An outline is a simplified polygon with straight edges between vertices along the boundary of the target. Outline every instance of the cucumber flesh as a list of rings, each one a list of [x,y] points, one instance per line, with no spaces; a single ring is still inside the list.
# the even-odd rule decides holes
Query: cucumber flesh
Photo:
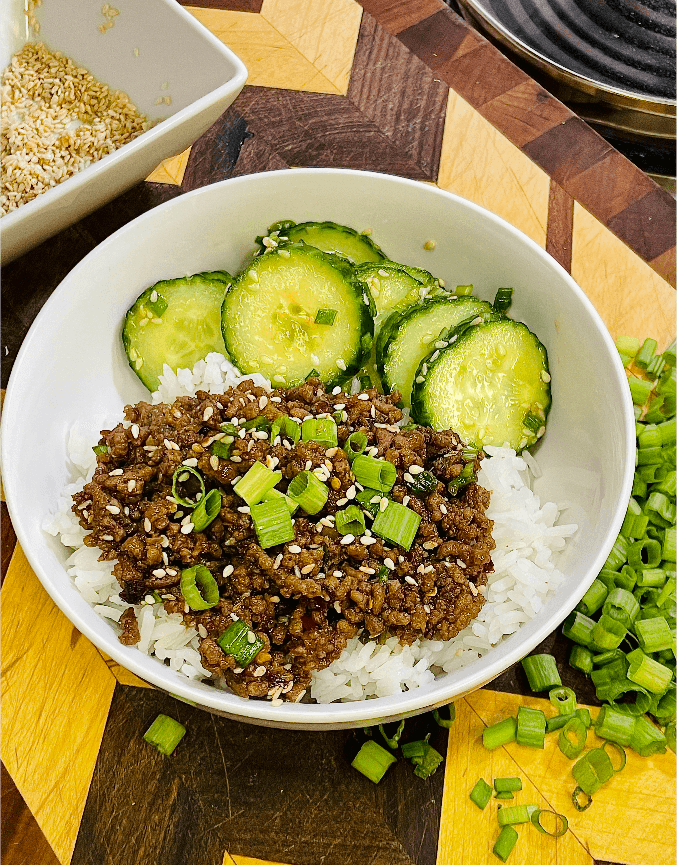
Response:
[[[524,324],[506,318],[471,327],[449,346],[431,354],[418,368],[413,390],[412,413],[415,420],[438,429],[452,428],[467,442],[477,446],[506,444],[518,451],[534,444],[543,433],[551,401],[547,355],[545,348]]]
[[[384,315],[394,310],[403,310],[418,302],[424,297],[426,291],[423,285],[398,265],[390,264],[363,264],[356,268],[357,273],[368,285],[376,307],[377,316],[383,319]]]
[[[392,262],[398,267],[404,270],[418,281],[431,290],[427,296],[431,296],[433,290],[444,289],[442,281],[426,270],[416,267]]]
[[[192,368],[195,363],[211,352],[226,353],[221,331],[221,307],[230,277],[224,270],[159,282],[145,290],[126,314],[122,334],[123,343],[131,367],[146,387],[153,392],[160,384],[159,377],[166,362],[175,372],[178,368]]]
[[[315,369],[326,385],[339,384],[356,373],[370,353],[373,339],[372,301],[367,286],[356,278],[352,267],[344,260],[303,244],[285,243],[256,258],[233,282],[226,295],[222,312],[222,331],[226,349],[234,363],[243,374],[259,372],[271,380],[273,386],[283,387],[299,384]],[[331,325],[315,322],[319,310],[336,312]]]
[[[359,233],[351,228],[328,221],[322,222],[305,222],[294,225],[287,221],[283,221],[270,227],[271,235],[274,241],[279,237],[285,237],[291,242],[303,242],[324,252],[336,254],[346,259],[353,264],[360,264],[366,262],[378,262],[386,260],[386,256],[382,251],[368,236]],[[266,245],[263,238],[262,245]]]
[[[415,375],[421,361],[434,350],[436,341],[442,332],[473,316],[487,316],[494,313],[490,304],[472,297],[453,299],[445,297],[430,300],[409,309],[400,315],[396,314],[387,319],[380,332],[376,347],[377,365],[386,393],[396,389],[400,391],[405,406],[411,406],[411,394]]]

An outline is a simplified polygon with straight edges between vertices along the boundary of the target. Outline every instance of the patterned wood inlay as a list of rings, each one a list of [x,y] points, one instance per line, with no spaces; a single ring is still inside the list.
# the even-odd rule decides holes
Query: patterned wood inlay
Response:
[[[261,11],[263,0],[178,0],[183,6],[190,6],[244,12],[257,13]]]
[[[551,179],[549,192],[548,215],[546,246],[546,251],[551,255],[569,272],[571,271],[573,221],[574,199],[555,182]]]

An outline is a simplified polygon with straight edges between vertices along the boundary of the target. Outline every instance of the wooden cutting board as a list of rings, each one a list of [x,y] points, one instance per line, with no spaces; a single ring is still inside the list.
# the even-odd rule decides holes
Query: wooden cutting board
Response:
[[[210,716],[149,687],[99,653],[57,610],[16,548],[2,591],[3,761],[40,829],[27,817],[4,827],[3,858],[7,865],[54,862],[99,865],[174,863],[254,865],[261,861],[291,865],[464,865],[494,862],[495,804],[480,813],[466,796],[479,775],[518,774],[526,780],[523,800],[547,803],[571,817],[571,832],[558,842],[525,829],[509,862],[585,863],[602,862],[665,865],[674,862],[674,754],[643,760],[631,754],[625,771],[596,796],[594,807],[580,816],[571,809],[568,765],[551,742],[543,753],[510,746],[488,756],[479,743],[482,726],[515,711],[518,704],[536,705],[519,670],[509,671],[484,690],[461,701],[450,736],[437,729],[434,745],[446,754],[446,767],[424,783],[400,762],[377,788],[349,768],[346,755],[355,744],[351,733],[295,733],[257,728]],[[246,89],[221,119],[187,151],[164,163],[141,185],[3,269],[4,382],[29,325],[52,290],[81,258],[119,226],[164,200],[226,177],[286,167],[331,165],[384,171],[434,183],[493,210],[526,233],[567,267],[599,310],[612,335],[654,336],[662,347],[675,337],[674,203],[670,197],[437,0],[200,0],[188,9],[243,58],[251,74]],[[163,758],[145,745],[140,736],[159,711],[185,722],[190,733],[172,758]],[[554,634],[543,645],[558,657],[582,700],[595,700],[588,683],[566,667],[566,641]],[[3,563],[14,542],[3,505]],[[422,731],[431,725],[426,716],[409,723]],[[39,853],[44,836],[55,853]]]

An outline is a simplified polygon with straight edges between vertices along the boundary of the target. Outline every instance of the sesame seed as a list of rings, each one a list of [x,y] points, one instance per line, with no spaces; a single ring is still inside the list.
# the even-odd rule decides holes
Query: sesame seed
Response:
[[[194,528],[194,525],[190,522],[181,527],[180,531],[181,533],[186,535],[192,532]]]
[[[123,474],[123,470],[121,469],[115,469],[110,472],[109,471],[109,476],[119,476]]]
[[[468,583],[471,593],[475,596],[477,596],[478,592],[478,590],[476,586],[471,582]]]
[[[210,460],[209,461],[210,465],[213,470],[218,470],[219,466],[219,460],[218,455],[214,454],[210,456]]]
[[[192,458],[188,458],[182,462],[182,465],[189,467],[196,467],[198,464],[198,460],[194,457],[190,457]]]
[[[408,584],[416,586],[418,585],[417,581],[412,577],[408,575],[406,575],[404,579]]]
[[[357,491],[355,486],[353,483],[348,489],[345,494],[347,499],[351,500],[355,498]]]
[[[236,622],[239,621],[239,618],[236,613],[232,612],[230,614],[231,619]]]
[[[270,398],[271,402],[280,403],[281,401],[281,397],[277,396],[273,396]]]
[[[364,401],[368,401],[370,397],[367,393],[360,393],[362,394],[358,394],[358,399]]]
[[[106,505],[106,510],[110,512],[112,514],[116,515],[120,513],[120,508],[116,506],[108,505],[107,507]]]
[[[133,438],[138,438],[139,436],[140,430],[138,425],[137,424],[133,424],[131,428],[131,433]]]
[[[367,566],[360,566],[359,569],[360,571],[370,575],[372,575],[377,572],[372,568]]]
[[[265,674],[266,670],[266,668],[262,665],[257,667],[253,674],[256,677],[261,677]]]
[[[342,537],[340,543],[343,545],[347,545],[353,543],[355,539],[354,535],[350,534],[346,534],[346,535]]]
[[[465,563],[460,559],[457,558],[456,563],[460,568],[464,569],[467,567]]]
[[[109,541],[109,542],[114,540],[113,536],[106,534],[107,535],[102,535],[102,539],[105,541]]]
[[[336,505],[340,507],[348,503],[349,499],[344,497],[342,498],[337,500]]]
[[[360,538],[360,542],[364,545],[367,546],[376,543],[377,539],[366,535],[364,535]]]
[[[159,568],[152,571],[152,575],[158,577],[163,577],[167,574],[166,573],[165,569],[161,568]]]
[[[424,611],[428,614],[431,612],[431,609],[429,605],[425,604],[423,606]]]
[[[431,541],[427,541],[422,544],[422,547],[427,550],[433,550],[436,546],[435,542]]]
[[[383,512],[387,509],[389,503],[387,498],[383,497],[380,501],[379,506],[380,511]]]
[[[434,567],[431,565],[427,565],[429,566],[425,566],[423,570],[423,573],[429,573],[434,571]]]
[[[410,473],[406,472],[403,476],[404,480],[408,483],[412,483],[414,479]]]
[[[442,503],[441,502],[439,506],[441,512],[446,515],[448,512],[448,510],[446,506]]]
[[[424,470],[425,469],[421,466],[417,465],[413,465],[409,467],[409,473],[412,475],[417,475],[423,472]]]
[[[334,404],[334,408],[336,411],[343,410],[345,407],[345,403]]]
[[[207,630],[204,625],[200,624],[198,624],[198,628],[197,628],[199,635],[203,638],[207,638],[208,634]]]
[[[390,570],[394,570],[395,568],[395,564],[391,558],[387,557],[384,560],[384,565],[390,569]]]
[[[236,455],[234,455],[230,457],[230,461],[236,463],[240,463],[242,462],[242,458]]]
[[[244,505],[237,508],[238,512],[245,514],[249,514],[250,510],[249,506]]]
[[[402,505],[406,507],[408,504],[410,500],[410,498],[407,494],[406,496],[404,496],[402,501]]]
[[[278,555],[274,561],[273,568],[277,570],[280,566],[283,559],[283,554],[278,554]]]
[[[305,575],[310,573],[314,570],[315,566],[314,564],[310,564],[301,568],[301,573]]]
[[[144,521],[144,528],[146,532],[150,532],[152,529],[151,521],[147,518],[145,518]]]
[[[136,480],[130,480],[127,485],[128,491],[131,492],[135,489],[136,484]]]
[[[293,544],[288,547],[288,550],[290,553],[297,554],[301,552],[301,547],[295,544]]]

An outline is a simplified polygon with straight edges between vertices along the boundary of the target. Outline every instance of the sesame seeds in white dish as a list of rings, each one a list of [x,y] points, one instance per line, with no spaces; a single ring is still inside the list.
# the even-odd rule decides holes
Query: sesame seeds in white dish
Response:
[[[189,442],[147,437],[157,415],[134,406],[124,422],[100,438],[96,426],[71,436],[69,452],[79,474],[45,527],[75,549],[66,566],[78,589],[134,646],[188,675],[257,699],[329,702],[381,697],[419,687],[478,658],[534,616],[563,580],[555,558],[577,527],[558,524],[559,507],[539,501],[527,484],[538,463],[523,449],[544,435],[549,396],[547,357],[533,334],[508,317],[505,295],[492,305],[475,299],[465,286],[446,290],[429,274],[393,264],[372,241],[333,223],[282,223],[272,227],[260,242],[260,253],[235,278],[216,272],[150,286],[129,311],[124,344],[132,367],[152,391],[156,410],[188,415],[198,410],[204,423],[196,453],[177,463],[170,501],[159,510],[150,492],[142,511],[126,497],[130,445],[171,461]],[[169,339],[178,309],[184,314],[188,297],[206,326],[183,345]],[[412,383],[401,404],[412,407],[412,420],[372,385],[378,378],[391,392],[401,380]],[[223,509],[201,532],[195,515],[216,489]],[[93,547],[83,543],[95,507],[107,509]],[[229,558],[228,537],[249,548],[248,560]],[[147,582],[120,562],[135,558],[147,568]],[[184,550],[202,533],[207,538],[197,560]],[[315,653],[311,675],[299,660],[313,643]],[[80,491],[92,478],[98,460],[94,501]],[[313,272],[312,290],[295,277],[298,268]],[[216,327],[204,312],[220,294]],[[522,398],[505,407],[501,396],[507,386]],[[170,342],[175,353],[170,367],[160,362]],[[152,568],[146,552],[153,545],[159,558]],[[231,412],[232,400],[242,400],[242,416]],[[475,379],[462,378],[470,356]],[[515,382],[516,353],[524,366]],[[342,560],[326,561],[326,548]],[[470,398],[471,411],[458,410]]]

